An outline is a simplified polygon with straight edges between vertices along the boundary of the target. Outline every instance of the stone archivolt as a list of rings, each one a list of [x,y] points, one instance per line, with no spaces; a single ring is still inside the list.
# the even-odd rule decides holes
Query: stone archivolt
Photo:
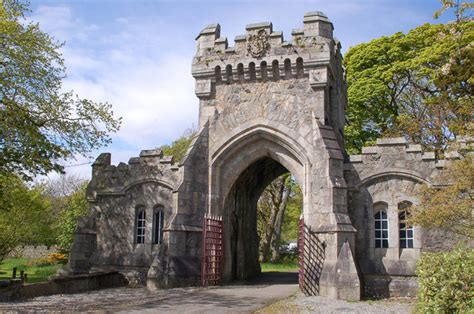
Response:
[[[404,204],[416,204],[416,189],[423,184],[442,186],[438,179],[446,164],[459,156],[452,152],[447,160],[436,160],[433,153],[423,152],[420,145],[408,143],[402,138],[380,139],[374,147],[365,147],[360,155],[347,156],[344,146],[344,128],[347,99],[340,44],[333,36],[333,25],[322,12],[311,12],[304,15],[303,28],[294,30],[290,42],[283,41],[283,33],[274,31],[271,23],[250,24],[246,28],[246,34],[235,38],[235,47],[228,47],[227,38],[221,38],[219,23],[206,26],[197,37],[197,49],[192,66],[192,74],[196,81],[196,95],[199,99],[199,130],[185,156],[177,165],[170,156],[164,156],[160,150],[145,150],[127,164],[111,165],[110,154],[101,154],[92,167],[92,178],[87,191],[92,213],[80,219],[67,270],[73,274],[100,269],[119,269],[133,283],[147,284],[151,288],[196,285],[200,283],[202,267],[203,220],[207,217],[221,217],[223,224],[222,282],[246,279],[259,273],[256,221],[256,205],[262,191],[273,179],[286,172],[292,172],[302,189],[303,197],[302,216],[305,222],[304,291],[309,294],[318,294],[341,299],[359,299],[364,295],[411,295],[416,293],[415,265],[421,251],[427,248],[440,247],[439,243],[454,244],[449,235],[427,233],[415,226],[413,248],[400,248],[398,234],[398,208]],[[389,248],[377,248],[374,244],[374,211],[383,205],[388,214]],[[137,215],[144,215],[145,243],[136,242]]]

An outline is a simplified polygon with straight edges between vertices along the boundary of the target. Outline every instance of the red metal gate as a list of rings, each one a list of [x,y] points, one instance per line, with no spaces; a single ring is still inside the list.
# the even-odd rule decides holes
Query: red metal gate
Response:
[[[223,223],[221,217],[213,217],[205,216],[203,224],[203,242],[202,265],[202,269],[201,278],[203,286],[216,285],[221,284],[222,276],[223,245]]]
[[[304,290],[304,272],[305,268],[304,261],[304,247],[305,229],[304,220],[302,216],[301,216],[299,220],[298,241],[298,251],[299,275],[298,277],[299,287],[303,292]]]

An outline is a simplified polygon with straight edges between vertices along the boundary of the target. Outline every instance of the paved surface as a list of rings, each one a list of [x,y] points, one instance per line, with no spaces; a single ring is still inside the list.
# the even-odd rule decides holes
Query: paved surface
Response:
[[[321,297],[304,297],[298,290],[296,273],[268,273],[252,282],[236,284],[222,287],[202,288],[180,288],[150,292],[145,288],[119,288],[94,291],[88,293],[39,297],[20,302],[0,303],[0,313],[9,312],[86,312],[157,313],[251,313],[257,311],[257,313],[402,313],[410,313],[414,307],[414,300],[404,300],[349,302]]]
[[[20,302],[0,303],[0,312],[18,311],[23,312],[49,312],[53,311],[70,312],[111,312],[136,313],[140,312],[193,313],[250,313],[265,306],[290,296],[298,290],[296,272],[280,276],[270,274],[256,280],[249,285],[244,283],[221,287],[215,287],[206,289],[200,288],[182,288],[163,290],[156,292],[150,292],[145,288],[115,288],[70,295],[59,295],[40,297]]]

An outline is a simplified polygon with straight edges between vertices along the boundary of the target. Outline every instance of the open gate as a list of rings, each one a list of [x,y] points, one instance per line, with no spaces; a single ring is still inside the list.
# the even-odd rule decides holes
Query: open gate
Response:
[[[310,226],[306,226],[302,216],[299,221],[298,243],[299,263],[299,286],[304,295],[311,296],[319,295],[319,284],[325,257],[325,243],[319,239],[317,233],[313,232]]]
[[[220,285],[222,281],[223,250],[223,224],[222,217],[213,217],[205,216],[203,224],[203,242],[202,265],[202,272],[201,274],[202,286]]]
[[[304,220],[302,216],[301,216],[299,220],[298,241],[298,254],[299,274],[298,279],[299,287],[301,291],[304,291],[304,241],[305,229]]]

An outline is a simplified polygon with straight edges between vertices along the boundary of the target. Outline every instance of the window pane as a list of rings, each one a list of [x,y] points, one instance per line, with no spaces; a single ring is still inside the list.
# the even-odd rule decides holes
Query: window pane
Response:
[[[401,240],[400,243],[400,247],[402,248],[406,248],[406,241],[405,240]]]
[[[375,242],[375,246],[376,248],[380,248],[382,243],[381,240],[376,240]]]
[[[388,240],[384,240],[382,241],[383,243],[383,248],[388,248]]]
[[[406,232],[405,230],[401,230],[400,229],[399,234],[400,239],[405,239],[406,237]]]
[[[382,211],[380,212],[381,214],[382,219],[386,219],[387,217],[387,216],[386,212]]]
[[[380,229],[381,227],[381,222],[379,221],[375,221],[375,229]]]
[[[407,241],[407,247],[409,248],[413,248],[413,239],[412,241],[411,239]]]
[[[375,237],[377,238],[381,238],[381,231],[377,230],[375,232]]]
[[[388,231],[387,230],[383,230],[382,233],[382,238],[387,239],[388,237]]]
[[[407,238],[413,238],[413,230],[412,229],[408,229],[407,232]]]
[[[388,229],[388,221],[384,220],[386,221],[382,221],[382,228],[384,229]]]

